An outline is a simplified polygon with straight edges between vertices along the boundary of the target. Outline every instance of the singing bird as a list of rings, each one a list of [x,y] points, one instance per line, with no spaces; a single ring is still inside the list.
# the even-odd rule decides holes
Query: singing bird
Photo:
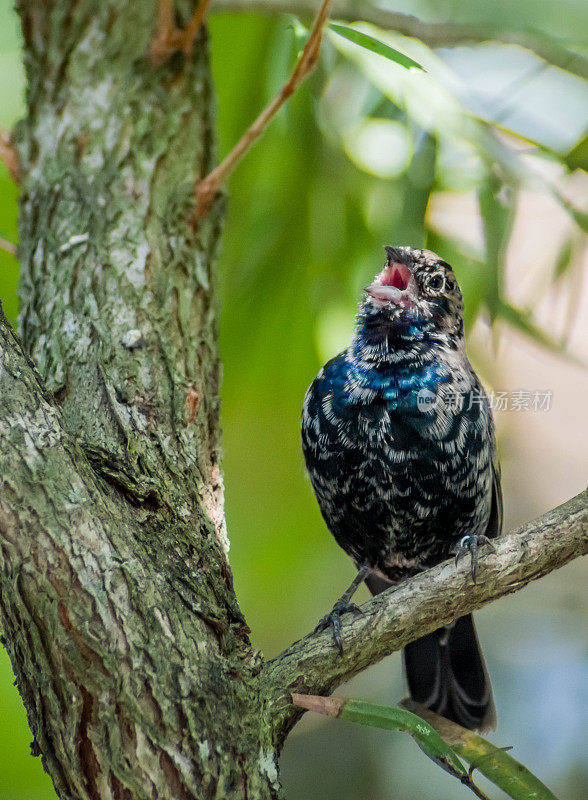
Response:
[[[478,549],[502,531],[502,503],[494,424],[486,394],[467,357],[464,340],[462,295],[451,266],[430,250],[386,246],[386,265],[365,290],[358,310],[356,330],[349,347],[322,368],[305,395],[302,416],[302,439],[305,462],[325,523],[339,545],[352,558],[358,570],[355,580],[317,627],[332,627],[335,640],[341,651],[341,614],[357,609],[350,599],[363,580],[373,595],[450,557],[470,554],[473,581],[476,577]],[[471,730],[484,730],[496,726],[492,688],[470,614],[407,645],[403,654],[406,679],[412,699]]]

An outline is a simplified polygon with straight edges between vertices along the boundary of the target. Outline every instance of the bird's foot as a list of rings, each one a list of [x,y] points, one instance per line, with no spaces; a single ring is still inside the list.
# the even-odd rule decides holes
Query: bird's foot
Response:
[[[459,561],[465,554],[469,553],[471,557],[471,573],[474,584],[476,582],[477,571],[478,565],[478,551],[481,546],[488,545],[495,552],[495,548],[491,540],[486,535],[471,535],[469,534],[464,536],[454,550],[455,554],[455,563],[457,567]]]
[[[343,653],[343,649],[341,635],[341,625],[340,616],[351,611],[355,614],[363,614],[362,610],[357,604],[348,602],[342,598],[336,602],[331,611],[320,620],[315,629],[315,632],[323,631],[330,627],[332,628],[334,640],[341,654]]]

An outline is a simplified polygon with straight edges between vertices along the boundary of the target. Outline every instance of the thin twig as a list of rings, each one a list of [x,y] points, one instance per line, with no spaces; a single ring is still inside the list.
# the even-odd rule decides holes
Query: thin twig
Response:
[[[174,5],[173,0],[158,0],[157,30],[151,42],[150,53],[151,61],[156,65],[161,64],[175,52],[182,51],[186,56],[191,53],[196,36],[205,19],[211,0],[200,0],[184,30],[176,28],[174,20]]]
[[[319,57],[324,28],[329,17],[332,0],[324,0],[315,20],[309,37],[290,78],[270,104],[262,112],[223,161],[207,176],[197,183],[195,189],[195,206],[192,218],[193,224],[197,224],[198,220],[206,216],[220,188],[228,176],[249,150],[254,142],[263,134],[268,124],[285,102],[296,90],[312,71]]]
[[[8,169],[13,180],[20,185],[21,177],[21,168],[19,155],[17,150],[11,142],[10,134],[5,131],[0,131],[0,157]]]
[[[191,51],[196,36],[201,26],[204,22],[211,0],[200,0],[199,4],[193,13],[188,23],[182,33],[182,37],[181,48],[185,55],[189,55]]]
[[[16,255],[17,249],[15,245],[0,237],[0,248],[13,255]]]

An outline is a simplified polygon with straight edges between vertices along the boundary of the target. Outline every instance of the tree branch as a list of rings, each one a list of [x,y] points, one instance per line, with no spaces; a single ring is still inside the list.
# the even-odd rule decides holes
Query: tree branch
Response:
[[[207,215],[221,187],[236,166],[246,154],[257,139],[262,135],[273,118],[286,101],[304,81],[313,70],[319,57],[324,29],[328,19],[332,0],[323,0],[315,19],[308,39],[289,79],[276,96],[246,131],[222,162],[208,175],[196,183],[194,208],[192,223],[197,226],[199,220]]]
[[[6,131],[0,131],[0,158],[5,164],[11,176],[15,183],[19,184],[21,180],[21,168],[19,154],[11,140],[10,134]]]
[[[150,43],[150,55],[153,65],[159,65],[175,52],[182,51],[186,56],[191,54],[195,39],[204,21],[211,0],[201,0],[193,12],[186,26],[182,29],[176,28],[174,20],[174,0],[158,0],[157,27],[156,32]]]
[[[530,30],[514,30],[497,26],[450,23],[426,23],[413,16],[375,6],[368,2],[357,2],[353,0],[335,0],[332,18],[350,21],[363,20],[410,37],[417,38],[432,48],[481,43],[491,40],[519,46],[532,52],[549,63],[584,78],[588,78],[588,58],[573,52],[558,40],[543,33]],[[214,0],[212,12],[223,12],[291,13],[304,17],[310,16],[316,8],[315,0]]]
[[[17,251],[17,247],[12,243],[0,237],[0,249],[1,249],[11,254],[16,256]]]
[[[588,489],[555,509],[495,541],[496,552],[482,556],[477,585],[472,583],[468,563],[456,569],[453,561],[448,561],[413,578],[375,597],[362,607],[363,614],[346,619],[343,626],[344,652],[340,657],[330,631],[311,634],[293,644],[264,667],[264,680],[269,717],[273,718],[275,738],[279,744],[302,712],[291,705],[290,693],[326,694],[364,669],[417,638],[460,616],[471,612],[494,600],[521,589],[531,581],[542,577],[588,551]]]

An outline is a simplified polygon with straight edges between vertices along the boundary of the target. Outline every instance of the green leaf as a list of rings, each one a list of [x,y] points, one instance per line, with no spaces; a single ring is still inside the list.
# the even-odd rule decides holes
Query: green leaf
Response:
[[[328,27],[341,36],[358,45],[390,60],[405,68],[415,68],[424,71],[423,67],[411,58],[377,39],[354,28],[333,23],[330,23]]]
[[[565,350],[565,343],[553,338],[541,328],[534,323],[530,312],[519,309],[507,302],[501,299],[499,303],[497,311],[498,315],[512,326],[529,337],[538,344],[554,352],[563,354]],[[575,360],[571,354],[567,353],[565,355],[570,359]]]
[[[554,273],[554,281],[558,280],[566,274],[570,268],[573,262],[574,248],[574,238],[570,236],[565,240],[559,253],[556,261]]]
[[[428,132],[419,132],[416,147],[406,175],[407,180],[404,186],[404,193],[402,211],[398,225],[404,240],[410,242],[413,246],[420,247],[425,244],[425,223],[426,215],[434,185],[438,153],[438,140]]]
[[[516,308],[504,300],[499,301],[498,315],[510,325],[533,340],[534,342],[552,352],[564,357],[568,361],[573,364],[586,368],[586,363],[579,357],[566,349],[566,343],[565,338],[560,339],[556,339],[552,337],[544,330],[533,322],[530,312]]]
[[[312,711],[359,724],[390,730],[404,731],[413,737],[423,752],[443,769],[473,790],[479,798],[487,798],[474,784],[463,763],[453,750],[430,724],[412,712],[398,706],[387,706],[358,700],[298,694],[292,694],[292,700],[294,704]]]
[[[290,25],[288,26],[293,32],[295,46],[298,54],[301,53],[310,35],[310,29],[305,26],[298,18],[292,15]]]
[[[452,774],[467,776],[467,771],[463,764],[453,751],[433,728],[416,715],[398,706],[388,706],[356,700],[347,700],[342,707],[339,717],[348,721],[389,730],[396,730],[408,732],[414,739],[426,755]]]
[[[588,135],[582,138],[570,151],[564,159],[564,161],[570,170],[571,171],[578,169],[588,172]]]
[[[556,189],[552,188],[552,194],[553,196],[571,216],[579,227],[586,233],[588,233],[588,213],[576,207]]]
[[[453,749],[470,764],[470,774],[476,769],[515,800],[557,800],[554,794],[530,771],[506,752],[509,748],[499,748],[475,733],[462,727],[407,699],[402,701],[402,706],[416,711],[421,719],[431,725]]]
[[[488,291],[484,299],[487,305],[492,321],[496,318],[499,309],[500,285],[500,279],[503,261],[512,228],[516,206],[513,190],[490,172],[478,192],[478,201],[483,225],[485,244],[485,261],[489,276]]]

